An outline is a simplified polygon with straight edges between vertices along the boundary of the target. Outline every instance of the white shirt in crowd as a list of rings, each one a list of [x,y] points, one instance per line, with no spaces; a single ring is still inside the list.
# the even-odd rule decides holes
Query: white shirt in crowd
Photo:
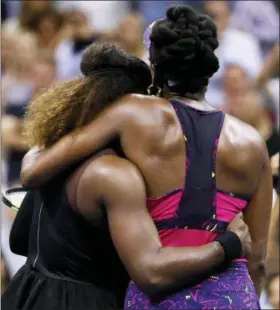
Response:
[[[237,1],[234,8],[232,15],[231,20],[233,26],[246,31],[250,33],[258,40],[261,45],[264,55],[279,39],[279,14],[275,6],[272,1],[266,0],[262,1]]]
[[[55,56],[54,54],[56,65],[56,78],[58,81],[62,81],[72,79],[78,77],[81,72],[80,69],[80,64],[83,52],[83,51],[74,54],[73,45],[74,44],[72,40],[63,40],[57,47],[55,51]]]
[[[128,13],[129,11],[128,1],[57,1],[56,4],[58,10],[65,12],[74,9],[78,9],[85,13],[92,28],[97,31],[106,31],[115,28]],[[80,73],[80,63],[83,51],[74,54],[73,47],[73,42],[69,40],[65,40],[60,43],[56,49],[55,54],[55,58],[57,69],[56,76],[58,80],[67,80],[78,77]]]
[[[116,27],[129,12],[129,1],[56,1],[56,7],[61,11],[67,11],[74,8],[83,11],[86,15],[90,24],[95,30],[99,31],[103,31],[112,29]]]
[[[219,71],[215,73],[210,82],[206,96],[206,98],[209,104],[219,109],[223,103],[224,92],[222,83],[224,71],[227,65],[234,64],[238,65],[243,68],[247,75],[251,78],[255,78],[262,68],[262,58],[259,45],[256,39],[250,34],[240,30],[232,28],[228,28],[223,33],[219,41],[219,46],[215,53],[219,59],[220,65]]]

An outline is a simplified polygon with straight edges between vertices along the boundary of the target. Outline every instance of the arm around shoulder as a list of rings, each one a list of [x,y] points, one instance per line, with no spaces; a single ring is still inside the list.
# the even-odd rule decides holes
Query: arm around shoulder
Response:
[[[98,184],[98,188],[93,189],[95,199],[103,201],[106,207],[107,216],[112,239],[119,255],[125,266],[131,278],[142,291],[147,294],[152,295],[164,290],[180,286],[192,282],[195,277],[204,275],[207,271],[223,262],[225,257],[224,251],[222,247],[217,241],[200,247],[162,247],[158,232],[154,223],[148,212],[146,205],[146,197],[145,184],[142,177],[136,167],[125,159],[116,158],[115,156],[105,156],[99,167],[96,184]]]
[[[81,128],[79,128],[63,137],[56,143],[50,147],[43,150],[36,156],[31,152],[26,155],[23,162],[20,178],[23,185],[28,188],[34,188],[43,185],[53,177],[64,170],[71,165],[93,154],[101,148],[106,146],[109,142],[119,135],[123,127],[126,123],[127,116],[126,109],[123,109],[122,102],[118,102],[102,112],[88,124]]]

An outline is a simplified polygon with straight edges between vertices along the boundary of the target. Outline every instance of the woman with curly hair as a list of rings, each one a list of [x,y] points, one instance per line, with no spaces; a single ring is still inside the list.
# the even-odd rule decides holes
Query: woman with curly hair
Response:
[[[164,247],[191,247],[209,244],[225,231],[229,222],[237,213],[242,212],[252,235],[252,251],[248,257],[242,257],[228,265],[225,269],[212,271],[211,276],[205,279],[196,278],[196,283],[185,287],[170,294],[153,298],[149,297],[138,284],[131,282],[127,291],[125,309],[199,309],[203,308],[246,309],[259,309],[258,296],[262,288],[264,273],[264,264],[271,209],[272,179],[269,160],[265,144],[256,130],[232,117],[214,109],[204,100],[209,80],[219,68],[219,62],[214,51],[218,47],[217,30],[209,16],[198,14],[188,6],[179,6],[169,8],[165,19],[160,20],[151,25],[146,32],[145,40],[150,53],[150,60],[153,71],[153,84],[149,91],[158,96],[127,95],[121,98],[97,117],[85,127],[64,137],[54,145],[39,154],[26,156],[21,175],[23,184],[32,188],[45,183],[55,175],[114,141],[118,141],[125,157],[135,164],[140,171],[146,183],[148,208],[159,232],[160,239]],[[121,223],[125,234],[127,220]],[[120,252],[121,258],[125,254]]]

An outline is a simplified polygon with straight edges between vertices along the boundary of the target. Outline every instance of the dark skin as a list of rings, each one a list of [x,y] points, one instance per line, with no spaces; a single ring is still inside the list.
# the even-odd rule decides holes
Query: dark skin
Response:
[[[189,283],[204,275],[213,268],[219,266],[224,260],[224,251],[219,242],[214,242],[198,247],[162,247],[158,232],[146,206],[146,193],[144,180],[136,166],[127,160],[116,156],[108,151],[104,151],[104,155],[96,159],[91,158],[82,164],[71,177],[68,184],[69,201],[77,207],[79,211],[84,217],[95,225],[102,225],[102,213],[105,207],[111,236],[117,251],[131,278],[141,290],[147,294],[151,295]],[[247,225],[243,221],[240,213],[227,228],[236,232],[247,246],[250,242]]]
[[[185,169],[185,143],[181,127],[174,109],[167,99],[133,94],[124,96],[109,108],[105,110],[89,124],[73,133],[66,136],[50,148],[38,154],[29,154],[25,157],[20,178],[24,186],[36,187],[45,183],[52,177],[62,171],[71,164],[85,158],[106,145],[115,138],[120,138],[121,146],[127,158],[137,166],[145,181],[148,197],[157,197],[176,188],[184,187]],[[249,228],[252,239],[252,251],[248,261],[249,270],[257,291],[260,294],[264,277],[264,267],[272,200],[272,178],[269,160],[265,144],[256,130],[231,116],[226,115],[219,142],[216,167],[217,187],[223,190],[251,196],[252,198],[244,213],[245,221]],[[186,98],[178,98],[182,103],[201,110],[213,110],[213,108],[204,101],[192,101]]]

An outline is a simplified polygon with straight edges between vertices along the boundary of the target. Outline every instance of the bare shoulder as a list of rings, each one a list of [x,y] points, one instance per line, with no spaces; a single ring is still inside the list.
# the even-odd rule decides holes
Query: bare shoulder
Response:
[[[118,106],[124,106],[136,109],[139,111],[146,112],[147,114],[152,112],[157,113],[168,111],[171,107],[169,101],[163,98],[152,96],[137,94],[127,94],[120,98],[117,102]]]
[[[129,94],[124,96],[119,100],[120,114],[123,112],[121,110],[123,106],[126,106],[126,121],[127,125],[131,128],[140,129],[140,133],[144,134],[147,133],[150,138],[152,133],[157,139],[165,133],[168,126],[173,125],[177,122],[177,118],[174,110],[168,100],[159,97],[136,94]]]
[[[127,182],[125,177],[130,177],[137,178],[141,177],[140,172],[134,164],[128,160],[112,154],[113,155],[108,155],[102,156],[93,161],[88,168],[88,173],[96,178],[100,181],[105,179],[106,180],[111,178],[115,184],[118,180],[122,180],[123,182]]]
[[[224,125],[222,131],[221,139],[222,151],[221,149],[222,156],[226,163],[233,168],[239,169],[243,171],[251,173],[252,171],[256,172],[264,166],[267,161],[268,156],[265,142],[256,129],[232,116],[226,115]]]
[[[141,174],[135,165],[126,159],[119,157],[115,155],[104,155],[94,160],[88,165],[83,174],[80,180],[80,186],[88,188],[88,194],[91,196],[98,196],[102,195],[106,192],[107,193],[118,194],[118,195],[127,194],[131,188],[138,186],[143,186],[144,182]]]

